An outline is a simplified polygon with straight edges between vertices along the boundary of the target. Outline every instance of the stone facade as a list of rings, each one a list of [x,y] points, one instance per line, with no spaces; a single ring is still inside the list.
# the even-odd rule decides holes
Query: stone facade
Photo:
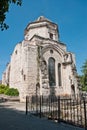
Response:
[[[67,49],[65,44],[60,42],[59,39],[59,34],[58,27],[56,24],[41,16],[36,21],[29,24],[28,25],[25,30],[24,40],[20,43],[17,44],[11,56],[11,60],[2,76],[2,83],[6,85],[7,84],[11,87],[13,87],[18,89],[20,94],[20,100],[24,102],[26,95],[36,95],[34,94],[43,95],[64,95],[77,94],[78,92],[77,76],[75,60],[75,56],[72,52],[67,52]]]

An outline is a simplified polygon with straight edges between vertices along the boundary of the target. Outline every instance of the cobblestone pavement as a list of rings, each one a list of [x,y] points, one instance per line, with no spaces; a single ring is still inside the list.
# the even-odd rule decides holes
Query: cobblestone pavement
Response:
[[[68,125],[61,123],[59,124],[52,121],[46,120],[48,119],[43,119],[43,118],[41,119],[38,117],[33,116],[29,114],[26,117],[25,112],[25,105],[24,103],[14,102],[9,101],[11,102],[6,101],[8,102],[0,102],[0,130],[84,130],[83,128],[73,127],[75,126]]]

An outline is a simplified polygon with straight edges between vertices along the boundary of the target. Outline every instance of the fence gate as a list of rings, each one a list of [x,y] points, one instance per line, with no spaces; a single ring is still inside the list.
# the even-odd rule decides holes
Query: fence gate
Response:
[[[57,121],[58,122],[64,122],[78,126],[83,127],[87,130],[87,120],[86,122],[87,116],[87,97],[85,96],[84,98],[77,95],[73,97],[71,96],[66,97],[54,96],[39,96],[35,95],[31,97],[27,96],[26,99],[26,115],[29,112],[35,115],[37,115],[41,117],[39,118],[45,117],[49,119],[52,119]]]

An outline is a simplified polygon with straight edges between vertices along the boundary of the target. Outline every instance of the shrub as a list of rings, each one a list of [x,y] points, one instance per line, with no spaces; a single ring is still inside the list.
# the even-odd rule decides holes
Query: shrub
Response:
[[[18,96],[19,94],[18,90],[14,88],[8,88],[5,92],[6,95],[13,96]]]
[[[0,86],[0,94],[4,94],[5,92],[8,88],[8,86],[3,85],[2,83]]]
[[[3,94],[11,96],[18,96],[19,94],[18,90],[14,88],[8,88],[10,87],[2,84],[0,86],[0,94]]]
[[[82,91],[86,91],[87,93],[87,86],[81,88]]]

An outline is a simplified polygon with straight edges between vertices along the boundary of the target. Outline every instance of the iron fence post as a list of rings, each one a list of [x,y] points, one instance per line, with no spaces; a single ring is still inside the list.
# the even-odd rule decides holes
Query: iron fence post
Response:
[[[42,100],[42,96],[40,94],[40,119],[41,117],[41,110]]]
[[[26,116],[28,113],[28,96],[26,96]]]
[[[58,121],[60,124],[60,111],[61,113],[60,108],[60,96],[58,96]]]
[[[83,98],[84,109],[84,113],[85,123],[85,130],[87,130],[87,126],[86,119],[86,105],[85,98]]]
[[[36,114],[38,114],[38,95],[36,93],[36,101],[35,99],[36,107]]]

